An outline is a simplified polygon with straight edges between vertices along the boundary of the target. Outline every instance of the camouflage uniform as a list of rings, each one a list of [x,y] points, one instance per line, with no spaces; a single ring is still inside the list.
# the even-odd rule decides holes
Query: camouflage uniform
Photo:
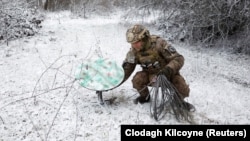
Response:
[[[125,77],[123,82],[127,80],[133,72],[138,64],[142,66],[142,70],[136,73],[132,80],[133,86],[139,93],[141,99],[146,99],[149,95],[149,91],[147,87],[151,83],[153,79],[159,72],[165,68],[171,68],[171,74],[167,77],[170,81],[177,89],[181,95],[183,99],[189,96],[189,92],[190,90],[184,79],[180,73],[180,70],[184,64],[184,57],[176,51],[174,47],[167,43],[167,41],[160,37],[155,35],[151,35],[150,36],[148,32],[148,37],[144,41],[145,43],[142,50],[138,51],[131,47],[131,48],[127,54],[123,64],[123,68],[125,72]]]

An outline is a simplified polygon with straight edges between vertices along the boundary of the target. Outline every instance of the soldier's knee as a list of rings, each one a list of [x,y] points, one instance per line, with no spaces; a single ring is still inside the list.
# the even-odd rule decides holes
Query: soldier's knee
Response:
[[[183,98],[188,97],[189,97],[190,89],[188,85],[184,85],[181,91],[181,93],[183,97]]]
[[[133,78],[132,81],[133,87],[136,88],[140,87],[144,85],[144,86],[147,85],[149,80],[148,81],[148,77],[147,73],[143,72],[137,72]]]
[[[175,86],[178,91],[182,96],[184,98],[189,96],[190,90],[189,86],[186,82],[184,78],[180,75],[178,75],[174,77],[173,82],[172,82],[174,86]]]

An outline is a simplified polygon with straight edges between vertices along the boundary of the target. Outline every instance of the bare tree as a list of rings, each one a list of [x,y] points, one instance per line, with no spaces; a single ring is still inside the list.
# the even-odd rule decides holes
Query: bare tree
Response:
[[[164,6],[166,3],[172,6],[171,7],[175,9],[175,14],[172,15],[172,17],[164,20],[163,16],[163,23],[167,25],[166,23],[176,29],[180,29],[179,33],[183,33],[185,34],[181,37],[190,39],[195,42],[199,41],[205,43],[213,42],[217,39],[227,39],[231,35],[235,34],[235,33],[240,31],[247,27],[250,19],[249,14],[249,10],[250,2],[247,0],[223,0],[219,1],[215,0],[205,0],[201,1],[197,0],[183,0],[173,1],[164,2]],[[169,28],[167,28],[169,33]]]

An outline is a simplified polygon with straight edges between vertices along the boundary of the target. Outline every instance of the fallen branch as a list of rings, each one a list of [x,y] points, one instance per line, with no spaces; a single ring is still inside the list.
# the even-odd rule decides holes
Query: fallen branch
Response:
[[[36,96],[35,98],[34,94],[39,83],[44,74],[51,68],[52,68],[53,65],[62,58],[65,57],[70,56],[74,56],[72,55],[65,55],[61,56],[54,61],[50,66],[45,69],[45,70],[40,76],[36,83],[32,93],[32,97],[34,97],[34,104],[36,104]]]
[[[64,89],[68,87],[64,85],[62,86],[56,87],[52,89],[47,90],[47,89],[42,91],[45,91],[39,94],[24,98],[11,102],[1,107],[0,108],[1,109],[2,109],[12,104],[14,104],[22,101],[32,99],[30,98],[35,98],[39,96],[41,96],[50,92],[53,91],[60,89]],[[73,80],[72,82],[68,82],[70,83],[74,84],[73,83],[77,80]]]
[[[51,130],[54,124],[55,120],[57,117],[61,109],[61,108],[66,100],[69,94],[69,93],[73,87],[73,83],[74,84],[73,82],[71,86],[70,85],[68,92],[66,88],[66,94],[64,98],[57,111],[50,126],[48,131],[46,135],[45,141],[47,141]]]

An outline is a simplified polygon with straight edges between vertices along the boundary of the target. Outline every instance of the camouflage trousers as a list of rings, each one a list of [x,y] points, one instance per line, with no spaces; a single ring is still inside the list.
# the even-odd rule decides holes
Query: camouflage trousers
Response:
[[[154,79],[156,75],[154,74],[149,74],[149,73],[145,71],[141,71],[136,73],[132,80],[133,88],[135,88],[139,93],[141,97],[145,97],[146,98],[149,94],[149,90],[147,86],[152,83],[153,77]],[[182,98],[184,99],[184,98],[189,96],[190,89],[188,84],[186,82],[184,78],[178,73],[172,77],[170,81],[175,87],[179,92]]]

